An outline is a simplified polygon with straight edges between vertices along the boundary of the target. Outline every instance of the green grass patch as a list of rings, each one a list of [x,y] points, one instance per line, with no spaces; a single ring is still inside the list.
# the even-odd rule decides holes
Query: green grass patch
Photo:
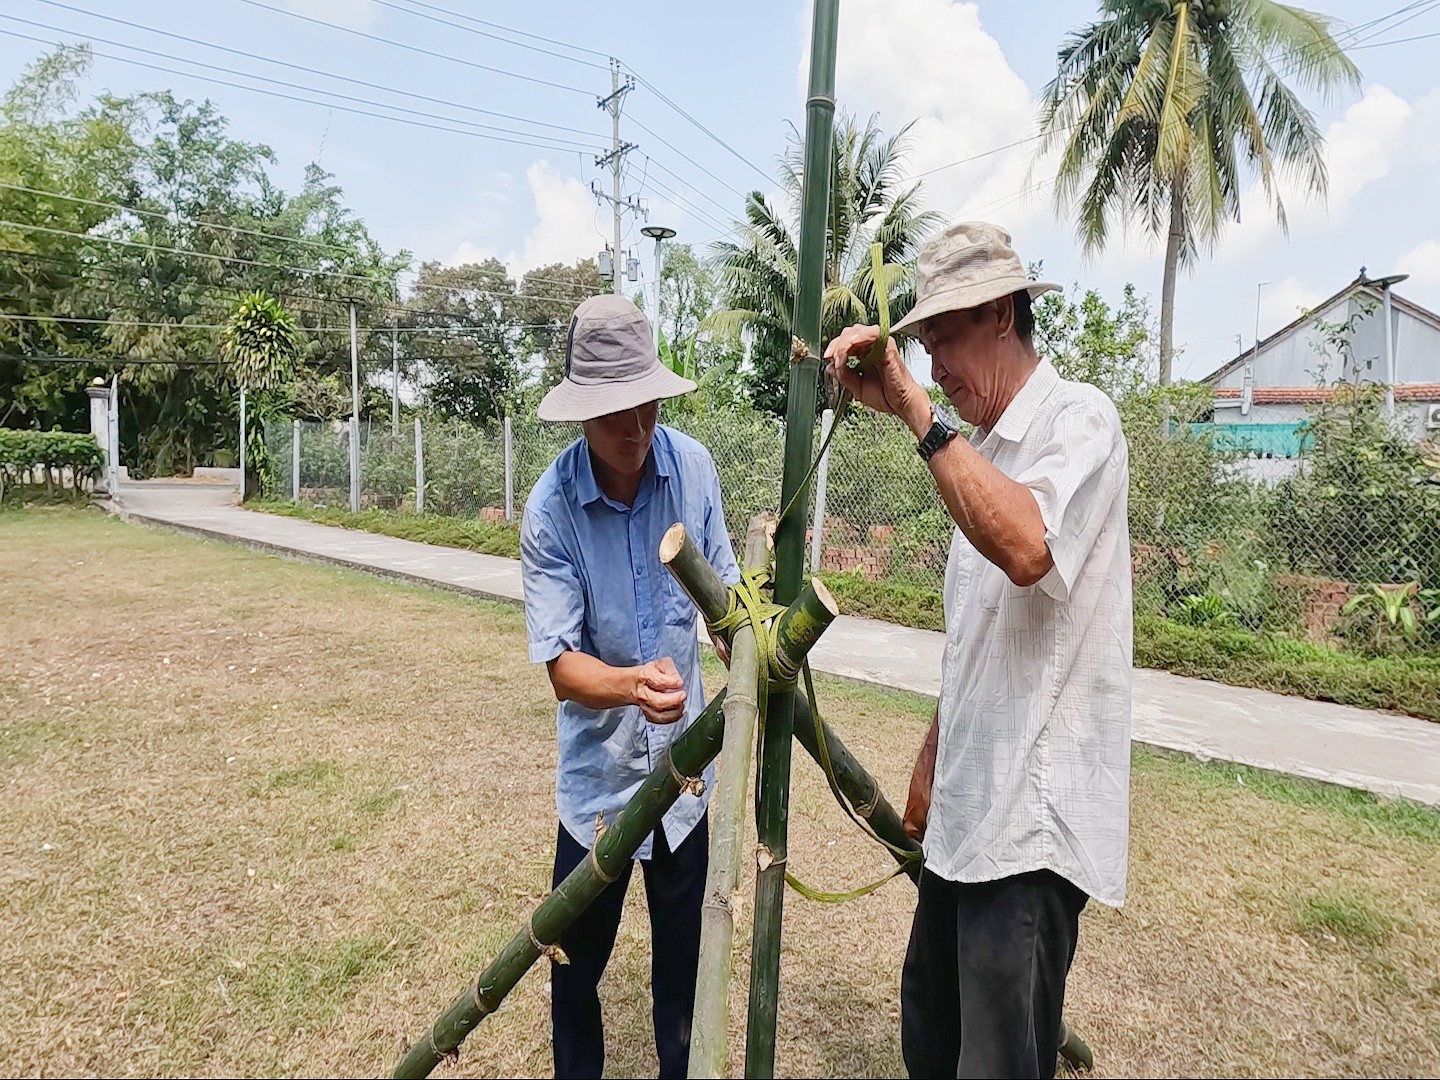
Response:
[[[943,599],[940,590],[918,585],[883,580],[871,580],[858,570],[845,573],[822,575],[822,579],[834,595],[843,613],[876,619],[923,629],[944,631]]]
[[[1295,927],[1308,937],[1326,937],[1362,945],[1382,945],[1394,927],[1393,920],[1375,909],[1370,897],[1354,891],[1335,889],[1292,900]]]
[[[373,793],[367,796],[360,801],[357,808],[362,813],[378,816],[386,812],[402,797],[403,793],[399,788],[391,788],[384,791]]]
[[[1152,615],[1137,615],[1135,629],[1135,663],[1139,666],[1166,670],[1179,674],[1365,708],[1391,710],[1440,721],[1440,658],[1380,658],[1362,657],[1291,638],[1236,629],[1190,627]]]
[[[1217,761],[1201,762],[1187,754],[1147,748],[1136,748],[1131,755],[1135,770],[1161,774],[1168,782],[1181,783],[1204,790],[1233,791],[1242,787],[1253,795],[1280,803],[1326,812],[1386,835],[1404,837],[1440,846],[1440,809],[1401,798],[1385,799],[1364,791],[1242,765]]]
[[[355,850],[356,846],[356,842],[353,837],[346,834],[342,834],[334,837],[331,842],[331,849],[335,851],[346,852]]]
[[[511,558],[520,558],[519,529],[515,524],[426,514],[401,513],[372,509],[354,513],[342,507],[317,507],[276,499],[252,499],[245,504],[247,508],[326,524],[442,546],[452,547]]]
[[[251,796],[265,796],[288,790],[319,787],[332,785],[343,777],[342,769],[332,761],[315,761],[291,768],[272,770],[250,787]]]
[[[328,1019],[346,1003],[349,984],[378,974],[394,964],[396,950],[409,943],[383,933],[344,938],[329,945],[297,952],[263,954],[248,966],[245,988],[254,999],[260,1015],[275,1024],[290,1020],[304,1020],[314,1024]]]

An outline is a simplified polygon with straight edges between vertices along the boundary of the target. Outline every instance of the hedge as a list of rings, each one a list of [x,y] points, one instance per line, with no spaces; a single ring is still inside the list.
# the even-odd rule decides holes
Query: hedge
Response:
[[[92,435],[54,431],[46,432],[22,429],[0,428],[0,500],[10,488],[42,485],[50,492],[67,487],[83,492],[87,482],[92,483],[101,475],[104,463],[102,450]]]

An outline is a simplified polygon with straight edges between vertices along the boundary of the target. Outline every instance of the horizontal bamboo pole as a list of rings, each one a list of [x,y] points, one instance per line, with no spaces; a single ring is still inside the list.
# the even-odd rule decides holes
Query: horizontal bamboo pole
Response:
[[[427,1036],[413,1044],[392,1074],[398,1078],[425,1078],[444,1058],[454,1055],[461,1043],[485,1016],[495,1011],[529,968],[558,941],[562,934],[611,881],[616,879],[680,794],[685,779],[699,777],[721,748],[725,694],[723,690],[661,756],[661,764],[643,781],[637,793],[593,845],[592,852],[533,912],[526,924],[495,958],[440,1016]]]

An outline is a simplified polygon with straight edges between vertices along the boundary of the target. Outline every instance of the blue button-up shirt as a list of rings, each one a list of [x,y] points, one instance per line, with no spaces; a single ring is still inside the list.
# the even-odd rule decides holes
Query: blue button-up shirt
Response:
[[[529,656],[532,663],[547,663],[567,651],[585,652],[612,666],[634,666],[670,656],[684,680],[687,696],[685,717],[673,724],[653,725],[636,706],[597,710],[567,700],[558,706],[557,810],[562,824],[577,842],[588,848],[595,838],[597,818],[611,822],[659,762],[660,754],[704,708],[695,607],[658,559],[659,544],[666,530],[678,521],[727,583],[738,582],[739,572],[724,523],[718,475],[708,451],[692,437],[659,425],[633,507],[605,497],[595,478],[587,445],[583,437],[564,450],[538,481],[525,504],[521,543]],[[683,794],[662,820],[667,842],[673,851],[706,813],[714,766],[706,770],[706,796]],[[653,845],[647,836],[637,855],[648,860]]]

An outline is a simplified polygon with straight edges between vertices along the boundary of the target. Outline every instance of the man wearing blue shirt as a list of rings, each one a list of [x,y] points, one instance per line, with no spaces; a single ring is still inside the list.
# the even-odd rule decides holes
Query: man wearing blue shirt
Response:
[[[696,386],[659,363],[646,317],[622,296],[604,295],[583,302],[572,319],[564,380],[548,393],[537,412],[542,420],[582,423],[584,436],[563,451],[534,487],[525,505],[521,547],[530,661],[545,664],[558,700],[557,843],[552,884],[557,885],[589,855],[594,839],[621,811],[668,747],[704,708],[695,610],[689,598],[659,563],[658,548],[665,530],[680,521],[727,584],[740,579],[724,522],[717,471],[705,447],[680,432],[657,425],[659,400],[688,393]],[[686,1075],[708,853],[707,794],[686,791],[639,850],[651,923],[653,1018],[661,1078]],[[603,1030],[597,988],[615,941],[630,874],[628,866],[558,942],[569,963],[551,962],[551,1000],[556,1078],[601,1076],[604,1058]]]

